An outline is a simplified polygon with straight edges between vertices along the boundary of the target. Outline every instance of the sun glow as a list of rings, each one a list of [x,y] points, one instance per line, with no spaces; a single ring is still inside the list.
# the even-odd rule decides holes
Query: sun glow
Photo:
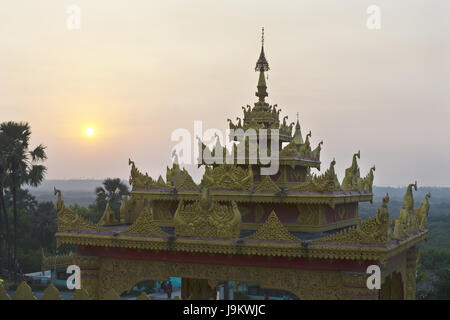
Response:
[[[94,129],[90,128],[88,128],[85,130],[85,134],[90,137],[91,136],[95,135],[94,134]]]

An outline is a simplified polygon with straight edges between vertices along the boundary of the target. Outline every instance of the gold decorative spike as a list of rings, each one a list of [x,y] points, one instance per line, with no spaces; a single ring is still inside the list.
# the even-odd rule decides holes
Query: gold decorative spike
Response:
[[[138,300],[151,300],[145,292],[143,292],[135,299]]]
[[[415,216],[414,207],[414,199],[412,191],[413,187],[417,192],[417,181],[413,184],[408,185],[403,201],[402,209],[400,211],[399,217],[395,220],[394,227],[394,237],[398,238],[402,237],[412,232],[417,231],[419,227]]]
[[[347,168],[345,171],[345,175],[344,179],[342,183],[342,188],[347,191],[358,191],[362,189],[361,185],[360,170],[357,161],[357,157],[359,160],[360,156],[360,151],[357,151],[359,152],[355,154],[354,153],[351,167]]]
[[[328,170],[323,174],[319,176],[314,175],[310,177],[304,182],[296,186],[286,189],[289,191],[299,191],[304,192],[308,191],[313,192],[329,192],[340,191],[341,189],[334,167],[337,162],[333,159]]]
[[[373,166],[370,170],[366,177],[365,176],[362,180],[362,184],[363,190],[372,192],[373,183],[374,177],[375,166]]]
[[[0,301],[3,300],[11,300],[11,299],[7,293],[2,283],[0,281]]]
[[[22,281],[17,288],[12,298],[12,300],[37,300],[35,296],[33,295],[31,287],[24,281]]]
[[[203,188],[199,200],[191,204],[186,204],[181,200],[174,216],[175,234],[178,236],[212,238],[237,238],[240,232],[241,216],[236,204],[234,201],[227,204],[219,204],[219,202],[210,200],[209,191],[207,188]]]
[[[283,241],[290,241],[301,242],[301,240],[292,235],[283,225],[278,218],[274,211],[272,211],[268,218],[260,228],[252,235],[243,239],[265,240],[272,241],[270,240]]]
[[[151,235],[168,236],[168,234],[161,230],[159,226],[155,223],[153,219],[150,215],[149,208],[145,206],[139,216],[133,224],[127,229],[121,232],[127,234],[140,234]]]
[[[318,159],[319,161],[320,157],[321,147],[323,143],[323,141],[321,141],[315,149],[311,152],[311,157],[314,159]]]
[[[76,289],[73,294],[71,300],[91,300],[89,296],[89,295],[85,289]]]
[[[130,185],[134,188],[153,189],[166,188],[170,187],[167,184],[160,180],[156,181],[150,177],[147,173],[145,175],[140,172],[136,167],[134,162],[129,159],[129,165],[131,165],[131,171],[129,181]]]
[[[63,199],[62,201],[61,191],[57,189],[54,186],[54,195],[57,195],[56,210],[58,212],[63,211],[65,209],[65,205]]]
[[[42,296],[40,300],[62,300],[61,296],[57,288],[52,284],[50,284],[44,291]]]
[[[120,300],[120,297],[112,287],[111,289],[107,291],[104,295],[101,300]]]
[[[416,226],[419,228],[424,228],[426,227],[429,209],[429,203],[428,199],[431,197],[431,193],[427,193],[423,202],[419,208],[415,211]]]
[[[107,204],[104,212],[103,215],[98,223],[98,225],[103,226],[114,225],[118,224],[118,222],[115,217],[115,213],[111,210],[109,201]]]
[[[256,192],[254,193],[263,192],[269,192],[276,193],[282,190],[280,188],[276,183],[275,184],[272,180],[269,175],[264,175],[261,181],[256,187],[254,191]]]

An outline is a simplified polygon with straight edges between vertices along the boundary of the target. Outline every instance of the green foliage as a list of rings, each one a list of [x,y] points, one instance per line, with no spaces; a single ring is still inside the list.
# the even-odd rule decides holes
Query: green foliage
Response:
[[[103,181],[103,187],[96,188],[96,202],[98,211],[104,212],[107,204],[109,201],[111,209],[115,212],[116,218],[119,218],[119,209],[121,204],[121,200],[122,196],[130,194],[127,186],[118,178],[108,178]]]
[[[76,203],[68,207],[76,212],[81,216],[87,220],[95,224],[98,223],[103,214],[103,211],[99,211],[97,205],[95,204],[91,204],[87,207],[81,206]]]

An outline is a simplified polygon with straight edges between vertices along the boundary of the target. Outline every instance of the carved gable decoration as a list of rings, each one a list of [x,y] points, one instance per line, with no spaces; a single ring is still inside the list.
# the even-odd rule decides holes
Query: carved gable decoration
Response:
[[[105,232],[110,232],[110,231],[102,227],[87,221],[72,210],[66,207],[63,211],[59,212],[57,216],[58,222],[58,231],[84,231]]]
[[[167,172],[166,176],[167,180],[167,184],[172,188],[174,188],[178,190],[182,190],[199,191],[199,188],[187,171],[184,169],[181,170],[178,164],[175,162],[172,169],[167,168]]]
[[[174,216],[175,234],[178,236],[212,238],[237,238],[240,232],[241,216],[237,206],[234,201],[222,204],[216,201],[212,201],[209,196],[209,191],[203,188],[201,195],[201,199],[191,204],[186,204],[181,200]]]
[[[290,241],[301,242],[301,240],[292,235],[280,221],[273,210],[264,224],[251,236],[245,238],[245,239],[264,240],[273,241],[271,240],[280,241]]]
[[[253,173],[251,167],[244,169],[235,165],[229,164],[223,164],[214,168],[206,167],[202,182],[202,185],[212,190],[248,190],[252,188],[253,184]]]
[[[156,224],[151,216],[148,208],[144,208],[139,216],[133,224],[127,229],[121,232],[125,234],[136,234],[149,235],[168,236],[167,232],[162,231],[160,227]]]
[[[255,192],[271,192],[276,193],[282,190],[280,188],[275,182],[273,182],[269,175],[264,175],[261,181],[256,187],[254,191]]]

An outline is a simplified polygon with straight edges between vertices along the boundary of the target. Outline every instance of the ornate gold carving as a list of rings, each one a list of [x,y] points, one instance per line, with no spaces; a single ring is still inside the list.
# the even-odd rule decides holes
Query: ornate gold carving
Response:
[[[245,238],[246,239],[264,240],[289,241],[301,242],[301,240],[292,235],[283,225],[278,218],[274,211],[272,211],[268,218],[260,228],[252,235]]]
[[[249,165],[248,169],[244,169],[235,165],[229,164],[223,164],[213,168],[206,166],[204,175],[202,181],[202,186],[206,187],[212,190],[249,190],[253,185],[253,173],[251,168]]]
[[[387,194],[383,199],[381,208],[378,209],[376,217],[370,219],[364,222],[359,221],[357,226],[349,228],[326,237],[313,240],[316,242],[330,242],[356,244],[386,244],[390,238],[390,226],[389,215],[387,209],[387,204],[389,201],[389,197]]]
[[[178,190],[189,190],[198,191],[199,187],[195,183],[192,178],[189,174],[184,168],[181,170],[176,160],[173,164],[172,170],[167,167],[166,179],[167,177],[167,183],[169,186]]]
[[[273,182],[269,175],[264,175],[266,176],[263,176],[260,183],[255,187],[254,191],[255,193],[262,192],[269,192],[276,193],[282,190],[280,188],[275,182]]]
[[[168,201],[154,200],[152,203],[152,213],[155,220],[172,220],[171,206],[172,202]]]
[[[311,177],[307,178],[305,182],[293,187],[286,190],[290,191],[299,191],[303,192],[307,191],[316,192],[329,192],[340,191],[341,189],[334,167],[337,162],[333,159],[328,170],[323,174],[319,176],[315,175]]]
[[[357,157],[359,160],[360,156],[360,151],[359,151],[353,155],[353,158],[351,167],[347,168],[345,171],[345,176],[342,183],[342,188],[345,190],[350,191],[354,190],[356,191],[361,190],[361,185],[360,170],[357,161]]]
[[[152,178],[146,173],[145,175],[140,172],[136,167],[134,162],[129,159],[129,165],[131,165],[131,171],[129,181],[130,185],[132,185],[133,189],[135,188],[154,189],[164,188],[168,188],[167,184],[162,180],[162,178],[157,181],[156,181]]]
[[[320,220],[321,208],[320,206],[312,204],[297,204],[298,216],[296,222],[297,224],[306,225],[318,225]]]
[[[66,208],[61,198],[61,192],[55,189],[55,195],[58,194],[56,206],[59,210],[57,212],[58,227],[58,231],[86,231],[105,232],[109,232],[109,230],[97,225],[92,224],[84,219],[75,212],[69,208]]]
[[[174,216],[175,234],[179,236],[214,238],[234,238],[238,237],[240,231],[241,215],[234,200],[231,204],[222,205],[215,201],[211,201],[208,189],[204,188],[201,193],[200,200],[190,204],[186,204],[181,200]]]
[[[363,188],[363,190],[366,190],[372,192],[372,188],[373,184],[374,176],[373,172],[375,171],[375,166],[373,166],[370,170],[366,177],[363,178],[361,184]]]
[[[103,259],[99,282],[99,292],[103,294],[112,288],[119,293],[125,292],[131,289],[135,284],[147,279],[166,280],[171,276],[192,279],[223,280],[251,282],[257,282],[263,287],[290,291],[302,300],[317,299],[342,299],[342,281],[339,271],[323,270],[303,270],[288,268],[262,267],[254,267],[214,264],[157,262],[153,261],[117,259]],[[210,281],[206,282],[210,285]]]
[[[133,224],[127,229],[121,232],[125,234],[136,234],[151,235],[168,236],[168,234],[161,230],[161,228],[155,223],[153,219],[150,215],[149,208],[145,206],[139,216]]]
[[[403,199],[403,205],[399,217],[395,220],[394,229],[394,236],[398,238],[402,237],[410,233],[417,231],[421,228],[425,228],[429,209],[429,204],[428,200],[431,196],[431,194],[426,195],[423,203],[418,209],[414,210],[414,200],[412,192],[413,187],[417,191],[417,182],[413,183],[415,184],[410,184],[407,188],[407,190]]]
[[[428,199],[431,197],[431,193],[427,193],[424,200],[419,209],[418,209],[414,212],[415,216],[416,225],[420,228],[424,228],[426,227],[429,209],[429,203]]]

